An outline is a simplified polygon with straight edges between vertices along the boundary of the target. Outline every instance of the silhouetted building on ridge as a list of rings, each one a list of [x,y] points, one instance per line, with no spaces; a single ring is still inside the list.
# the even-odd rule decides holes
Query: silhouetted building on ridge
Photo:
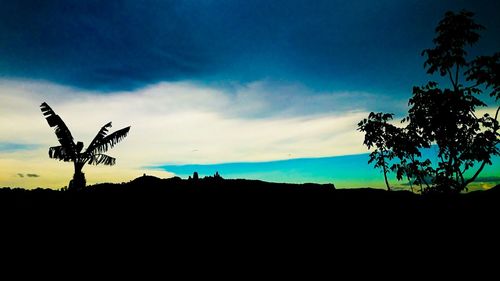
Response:
[[[201,179],[204,180],[223,180],[223,179],[218,172],[217,170],[216,173],[212,176],[205,176]],[[194,171],[196,172],[193,172],[193,175],[188,177],[188,180],[200,180],[200,178],[198,172]]]

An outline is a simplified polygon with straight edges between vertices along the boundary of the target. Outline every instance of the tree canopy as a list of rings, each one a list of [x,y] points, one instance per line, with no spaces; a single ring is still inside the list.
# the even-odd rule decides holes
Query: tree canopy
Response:
[[[370,113],[369,117],[358,124],[358,130],[365,132],[364,145],[377,147],[371,155],[369,163],[373,162],[372,155],[379,155],[377,159],[383,158],[387,160],[395,159],[399,160],[390,167],[395,172],[398,180],[409,179],[411,185],[418,184],[423,192],[460,192],[467,189],[467,185],[475,181],[486,165],[492,165],[491,157],[499,154],[499,130],[498,116],[500,108],[497,104],[494,117],[487,113],[480,116],[476,109],[488,106],[480,97],[485,91],[498,102],[500,90],[500,53],[469,59],[467,50],[476,44],[480,37],[479,32],[485,28],[474,21],[472,12],[462,11],[458,13],[447,12],[436,28],[436,36],[433,41],[434,47],[423,51],[422,55],[426,57],[424,67],[429,75],[438,74],[450,82],[442,85],[435,81],[429,81],[426,85],[413,87],[412,96],[409,100],[408,114],[401,122],[405,127],[399,128],[381,121],[379,117],[391,117],[385,119],[392,119],[393,114],[381,113]],[[437,146],[437,163],[433,163],[430,159],[421,159],[421,149]],[[377,161],[375,168],[382,167],[387,184],[387,164],[381,165]]]

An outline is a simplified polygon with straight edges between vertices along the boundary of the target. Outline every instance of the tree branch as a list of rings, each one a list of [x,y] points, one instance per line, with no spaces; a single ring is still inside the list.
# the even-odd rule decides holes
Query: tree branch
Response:
[[[426,188],[430,188],[430,187],[426,180],[422,177],[420,173],[420,170],[417,165],[417,176],[419,179],[420,186],[422,186],[422,182],[428,187]],[[411,160],[414,165],[415,166],[416,166],[415,161],[415,159],[413,155],[411,155]]]
[[[463,185],[465,181],[464,178],[464,177],[459,165],[458,164],[456,170],[457,170],[459,177],[460,175],[461,184]]]
[[[483,83],[475,82],[477,83],[473,85],[468,87],[464,87],[468,90],[469,90],[473,88],[475,88]]]
[[[473,110],[470,110],[470,112],[472,115],[476,120],[477,122],[478,119]]]
[[[486,161],[483,161],[480,167],[473,176],[473,177],[466,181],[463,187],[465,188],[467,185],[474,181],[481,172],[483,169],[486,163]]]
[[[453,79],[452,74],[450,70],[451,69],[447,69],[447,73],[449,74],[449,78],[452,84],[455,91],[457,90],[457,87],[455,81]]]
[[[474,181],[481,172],[486,164],[486,161],[483,161],[480,167],[473,176],[473,177],[468,180],[465,182],[464,187],[465,187],[470,183]],[[500,106],[499,106],[496,111],[495,116],[495,120],[497,120],[499,114],[500,108]],[[495,134],[496,133],[498,129],[498,125],[496,125],[494,129]]]
[[[425,179],[425,178],[420,175],[420,174],[419,172],[419,177],[421,180],[422,181],[423,181],[425,185],[426,185],[428,189],[430,189],[430,185],[429,184]]]

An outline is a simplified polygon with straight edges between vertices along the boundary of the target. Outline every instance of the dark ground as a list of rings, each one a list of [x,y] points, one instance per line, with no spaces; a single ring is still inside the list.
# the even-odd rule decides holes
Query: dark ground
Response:
[[[419,263],[440,265],[445,259],[454,258],[458,262],[470,263],[483,260],[483,252],[495,255],[500,211],[500,187],[454,196],[422,196],[403,191],[390,192],[374,189],[336,189],[331,185],[306,184],[302,185],[280,184],[246,180],[227,180],[212,178],[196,180],[166,179],[144,176],[124,184],[97,184],[82,192],[66,192],[44,189],[31,190],[0,188],[0,234],[9,236],[2,239],[2,247],[21,262],[30,259],[51,261],[48,257],[55,253],[62,262],[80,268],[72,259],[84,260],[88,268],[97,262],[104,264],[120,261],[119,272],[124,272],[124,263],[134,268],[141,260],[162,272],[167,264],[188,277],[194,273],[205,275],[211,271],[222,272],[231,276],[253,276],[267,267],[279,272],[293,273],[305,265],[316,267],[316,271],[306,271],[303,277],[308,278],[315,272],[331,272],[331,268],[339,268],[332,262],[339,259],[343,264],[378,263],[390,268],[397,264],[404,264],[412,268]],[[482,254],[465,255],[465,250]],[[355,276],[362,272],[350,271]]]
[[[419,195],[404,191],[388,192],[384,190],[367,188],[351,189],[337,189],[331,184],[290,184],[272,183],[254,180],[229,180],[211,177],[195,180],[185,180],[178,178],[162,179],[150,176],[142,176],[128,183],[116,184],[99,184],[88,186],[85,191],[73,192],[44,189],[27,190],[18,188],[0,188],[0,208],[2,215],[14,215],[19,214],[38,215],[79,216],[103,215],[113,212],[127,214],[154,216],[205,217],[230,218],[234,216],[253,218],[275,216],[285,219],[295,219],[306,217],[312,220],[320,218],[332,221],[336,218],[362,217],[413,218],[438,218],[442,216],[448,219],[490,214],[500,211],[500,186],[486,191],[479,191],[450,196],[438,195]]]

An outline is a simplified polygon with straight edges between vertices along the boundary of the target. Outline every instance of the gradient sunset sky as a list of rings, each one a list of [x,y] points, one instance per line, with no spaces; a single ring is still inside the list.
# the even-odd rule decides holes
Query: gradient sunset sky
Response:
[[[340,187],[383,186],[382,176],[366,164],[367,148],[362,146],[363,135],[356,131],[356,124],[371,111],[392,112],[403,118],[413,85],[422,85],[432,78],[424,72],[421,51],[432,46],[435,26],[446,11],[465,9],[475,12],[477,21],[487,27],[478,45],[471,53],[488,55],[500,50],[500,1],[422,0],[392,1],[286,0],[213,1],[209,0],[144,1],[0,1],[0,186],[45,187],[61,187],[67,185],[73,174],[73,164],[48,159],[48,147],[58,145],[54,132],[47,124],[38,107],[45,101],[63,118],[76,140],[88,144],[101,126],[112,120],[114,130],[131,125],[130,135],[108,153],[118,159],[115,166],[85,166],[87,183],[128,181],[145,173],[162,177],[185,176],[195,169],[209,173],[222,169],[222,175],[288,182],[338,182]],[[490,182],[500,181],[500,170],[490,166],[483,177]],[[492,112],[493,100],[484,98],[491,105],[480,112]]]

